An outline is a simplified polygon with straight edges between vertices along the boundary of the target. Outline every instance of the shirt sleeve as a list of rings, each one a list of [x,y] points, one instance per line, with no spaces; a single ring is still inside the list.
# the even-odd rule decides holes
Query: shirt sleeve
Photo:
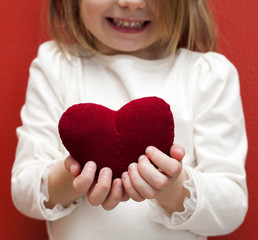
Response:
[[[46,173],[56,161],[64,160],[68,155],[61,143],[58,132],[58,121],[64,110],[63,107],[62,84],[61,80],[65,73],[66,68],[62,66],[65,60],[53,42],[49,42],[42,45],[39,49],[38,55],[31,65],[25,103],[21,111],[22,126],[17,129],[18,142],[15,161],[13,166],[11,183],[12,185],[12,195],[13,201],[18,210],[30,217],[38,219],[53,220],[66,216],[70,212],[72,208],[76,208],[77,204],[70,206],[70,211],[59,211],[59,214],[54,214],[50,215],[44,208],[43,203],[44,198],[41,192],[41,185],[46,181],[44,177]]]
[[[68,215],[78,206],[83,202],[82,198],[80,198],[77,200],[73,202],[68,206],[64,208],[61,204],[57,204],[53,209],[49,209],[45,206],[44,202],[47,202],[49,200],[48,183],[48,177],[52,167],[56,164],[58,163],[58,161],[54,161],[46,170],[41,179],[42,179],[41,183],[40,192],[40,200],[42,212],[45,217],[45,219],[52,220],[52,221],[61,217]]]
[[[184,208],[184,211],[180,212],[175,212],[170,215],[165,208],[160,205],[156,200],[149,200],[150,205],[151,205],[153,210],[150,214],[150,218],[156,222],[162,223],[167,226],[174,226],[179,225],[187,221],[194,213],[196,209],[197,203],[197,197],[196,186],[194,185],[194,181],[191,175],[191,173],[188,169],[188,167],[184,167],[189,177],[189,179],[184,182],[183,185],[189,192],[190,194],[190,198],[186,197],[184,200],[183,204]]]
[[[181,223],[176,224],[171,220],[171,216],[164,209],[154,212],[155,216],[152,216],[153,221],[160,223],[174,230],[187,230],[199,235],[208,236],[222,235],[227,234],[235,230],[243,221],[247,212],[248,202],[248,197],[246,183],[245,162],[247,151],[247,141],[244,117],[241,100],[238,74],[235,68],[224,56],[214,53],[207,53],[199,57],[190,73],[191,94],[193,109],[193,129],[194,157],[196,160],[196,166],[187,168],[193,180],[196,191],[197,202],[196,207],[191,216],[187,218]]]

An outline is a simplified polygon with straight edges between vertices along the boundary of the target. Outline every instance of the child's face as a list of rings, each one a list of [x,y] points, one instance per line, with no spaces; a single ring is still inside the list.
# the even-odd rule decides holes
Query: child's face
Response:
[[[111,55],[121,53],[128,53],[140,57],[150,59],[159,57],[161,52],[155,45],[160,38],[157,29],[158,14],[155,6],[156,0],[81,0],[81,16],[88,31],[91,32],[98,41],[99,47],[102,53]]]

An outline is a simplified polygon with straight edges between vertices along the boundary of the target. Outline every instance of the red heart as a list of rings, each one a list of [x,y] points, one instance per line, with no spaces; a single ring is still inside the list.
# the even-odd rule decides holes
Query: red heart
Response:
[[[123,172],[126,171],[130,163],[136,162],[141,155],[145,153],[145,149],[149,146],[154,146],[169,155],[169,150],[173,143],[174,137],[174,125],[173,116],[171,112],[170,107],[164,100],[156,97],[147,97],[131,101],[116,112],[103,106],[91,103],[85,103],[74,105],[66,110],[59,122],[59,134],[64,145],[72,157],[78,161],[83,165],[90,160],[96,162],[98,170],[104,167],[110,167],[113,172],[113,178],[120,177]]]

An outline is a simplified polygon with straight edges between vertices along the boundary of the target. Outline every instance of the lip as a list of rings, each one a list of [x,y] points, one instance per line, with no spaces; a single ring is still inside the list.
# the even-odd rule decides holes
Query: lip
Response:
[[[119,32],[133,34],[144,32],[150,25],[151,23],[151,21],[127,19],[119,18],[115,18],[107,17],[105,18],[107,22],[112,28],[113,29]],[[114,23],[114,21],[118,22],[122,22],[124,23],[119,26],[119,25]]]

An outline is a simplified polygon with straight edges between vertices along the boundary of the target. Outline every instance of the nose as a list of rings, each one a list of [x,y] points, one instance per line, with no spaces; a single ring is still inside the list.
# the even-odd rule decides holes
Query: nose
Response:
[[[120,7],[127,8],[130,10],[143,9],[146,7],[146,4],[145,0],[118,0],[118,3]]]

